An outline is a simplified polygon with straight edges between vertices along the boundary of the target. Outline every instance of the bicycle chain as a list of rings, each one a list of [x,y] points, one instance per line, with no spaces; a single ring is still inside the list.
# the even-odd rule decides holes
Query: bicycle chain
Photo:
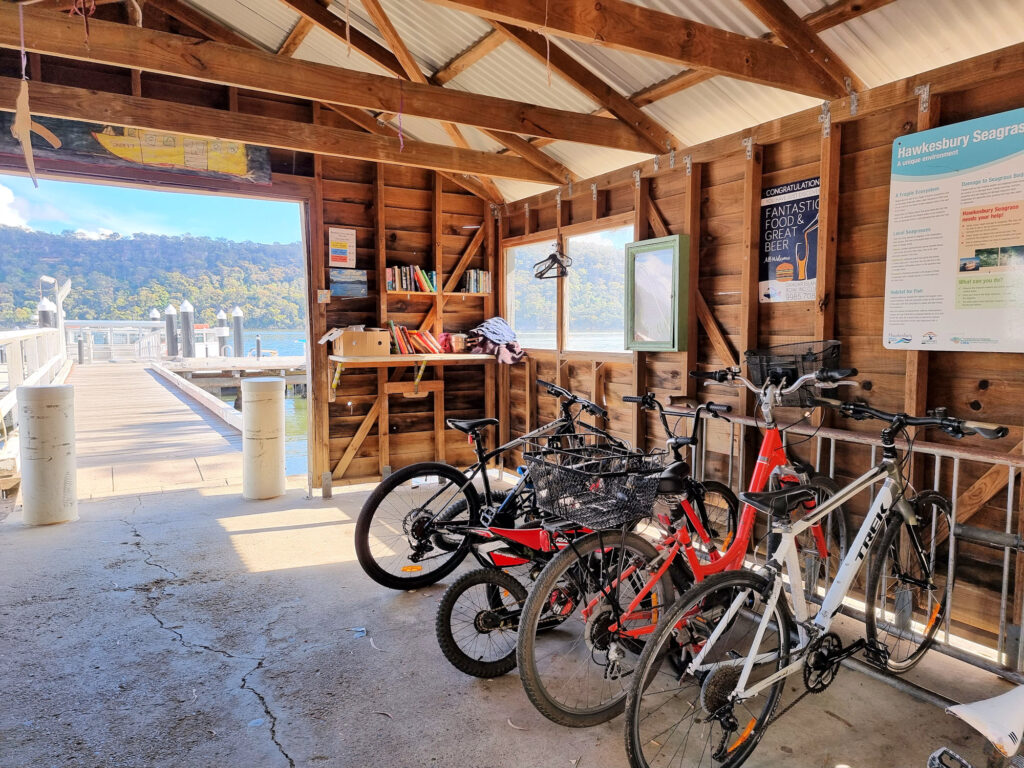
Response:
[[[780,712],[772,717],[772,722],[779,720],[801,701],[805,697],[810,694],[816,695],[824,692],[828,688],[815,689],[807,688],[805,683],[805,688],[803,692]],[[807,656],[805,654],[805,665],[809,655],[809,651],[813,649],[809,647]]]

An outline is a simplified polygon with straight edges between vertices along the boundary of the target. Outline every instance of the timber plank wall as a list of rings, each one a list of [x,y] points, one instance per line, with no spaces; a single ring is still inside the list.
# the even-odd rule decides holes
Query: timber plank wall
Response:
[[[932,429],[920,440],[1020,454],[1024,417],[1024,354],[965,352],[910,353],[883,348],[882,335],[891,145],[896,138],[922,129],[1024,107],[1024,77],[993,78],[994,71],[978,69],[978,85],[932,97],[927,123],[923,123],[917,96],[906,86],[906,99],[891,108],[832,125],[830,138],[824,138],[820,127],[775,142],[752,146],[750,159],[738,136],[731,146],[720,140],[688,150],[709,159],[692,167],[700,182],[692,184],[678,153],[672,170],[662,157],[659,172],[648,163],[575,184],[571,199],[563,188],[559,201],[549,193],[518,202],[501,213],[501,239],[514,242],[539,231],[553,241],[559,220],[565,226],[633,210],[638,238],[660,235],[647,226],[658,218],[669,233],[698,236],[699,289],[736,360],[742,360],[744,349],[822,338],[821,330],[834,322],[834,333],[823,335],[841,340],[843,365],[859,368],[858,387],[840,391],[844,398],[858,398],[880,409],[918,411],[946,405],[955,416],[1009,425],[1010,436],[994,443],[975,438],[960,442]],[[555,417],[555,402],[532,383],[536,377],[556,381],[607,406],[610,431],[649,449],[663,446],[663,431],[655,417],[637,418],[634,406],[622,403],[621,396],[651,391],[730,403],[741,413],[745,405],[734,389],[714,384],[696,389],[686,378],[687,367],[711,370],[728,365],[702,321],[690,367],[686,353],[609,354],[529,350],[529,358],[502,375],[502,401],[506,436],[516,436]],[[744,290],[745,267],[753,269],[749,237],[757,249],[760,188],[822,175],[821,213],[826,216],[826,189],[834,184],[839,197],[830,221],[835,237],[835,283],[825,302],[758,304],[756,290]],[[962,543],[953,616],[969,634],[991,643],[998,628],[1002,555],[997,551]],[[849,481],[868,468],[871,452],[867,446],[839,443],[836,452],[837,481]],[[728,425],[709,423],[707,476],[724,480],[729,441]],[[1004,486],[970,518],[972,524],[1002,531],[1006,522],[1006,491]],[[877,437],[881,422],[845,420],[826,415],[829,426]],[[991,465],[964,460],[959,481],[960,497]],[[1024,589],[1024,559],[1020,555],[1010,583],[1019,617]],[[851,541],[868,505],[864,493],[847,507]],[[942,465],[938,486],[949,495],[952,491],[952,460]],[[784,425],[801,418],[797,409],[782,409],[778,421]],[[699,190],[699,221],[692,222],[690,190]],[[932,459],[923,460],[923,486],[933,486]],[[813,461],[815,442],[809,441],[792,452]],[[748,470],[759,443],[748,429]],[[838,163],[823,161],[823,154],[838,149]],[[1016,483],[1016,507],[1021,507],[1021,482]],[[1012,526],[1018,531],[1024,523],[1015,512]],[[916,369],[909,357],[920,354]],[[909,392],[921,390],[916,403]]]

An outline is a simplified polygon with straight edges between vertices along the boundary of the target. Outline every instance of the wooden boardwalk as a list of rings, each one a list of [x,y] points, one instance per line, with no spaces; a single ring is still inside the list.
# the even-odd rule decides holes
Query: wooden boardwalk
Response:
[[[220,486],[241,482],[241,436],[234,430],[206,415],[140,363],[96,363],[74,367],[67,383],[75,385],[75,405],[78,470],[78,493],[79,499],[203,486]]]

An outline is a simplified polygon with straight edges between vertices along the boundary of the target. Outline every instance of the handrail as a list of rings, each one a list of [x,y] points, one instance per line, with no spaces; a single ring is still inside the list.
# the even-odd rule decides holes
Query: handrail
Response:
[[[0,421],[16,408],[16,387],[24,385],[49,384],[53,381],[63,367],[66,357],[60,331],[56,328],[38,328],[0,332]]]

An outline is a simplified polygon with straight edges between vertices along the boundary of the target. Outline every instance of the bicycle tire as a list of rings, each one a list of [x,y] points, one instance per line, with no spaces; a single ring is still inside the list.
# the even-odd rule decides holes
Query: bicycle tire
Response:
[[[493,568],[479,568],[462,575],[446,590],[440,602],[435,623],[435,629],[440,649],[448,661],[456,668],[468,675],[481,678],[496,678],[509,672],[516,667],[516,628],[511,629],[513,638],[508,645],[508,651],[502,654],[505,643],[499,643],[496,649],[490,646],[490,635],[499,631],[507,642],[506,628],[483,629],[481,618],[486,613],[510,607],[506,596],[511,598],[511,604],[521,609],[528,596],[527,590],[517,579],[501,570]],[[455,612],[460,600],[471,588],[483,586],[488,607],[480,609],[467,626],[456,629],[453,625],[456,619]],[[485,660],[475,641],[484,636],[488,637],[488,643],[483,647],[497,650],[496,658]],[[469,650],[470,645],[478,648],[475,657]],[[467,609],[463,608],[462,612],[469,619]]]
[[[355,547],[358,561],[366,574],[376,582],[391,589],[402,590],[416,589],[435,583],[449,574],[463,561],[469,552],[470,542],[464,536],[456,548],[451,550],[441,549],[451,554],[435,568],[423,573],[422,566],[409,559],[410,564],[402,567],[420,569],[407,571],[418,575],[413,576],[400,576],[385,570],[371,550],[370,529],[374,519],[386,498],[406,483],[417,477],[439,477],[457,485],[459,498],[454,498],[444,507],[462,502],[467,522],[474,523],[479,519],[480,500],[476,490],[461,471],[451,465],[434,462],[422,462],[400,469],[383,480],[373,491],[361,510],[355,529]],[[407,559],[413,552],[413,546],[409,541],[409,533],[406,529],[410,510],[400,524],[405,535]],[[390,541],[397,542],[401,540],[401,536],[392,533]],[[400,558],[401,553],[395,552],[395,557]]]
[[[734,616],[716,641],[720,651],[711,648],[703,663],[713,668],[693,675],[684,672],[718,625],[713,625],[701,614],[699,622],[694,620],[698,614],[727,608],[740,590],[749,590],[748,601],[762,600],[768,585],[767,577],[751,571],[739,570],[712,575],[684,594],[665,615],[655,633],[646,644],[636,669],[625,707],[625,745],[630,768],[659,768],[671,765],[685,765],[689,768],[737,768],[751,755],[772,719],[785,685],[784,679],[768,687],[757,713],[727,712],[735,718],[735,729],[727,732],[709,712],[722,712],[738,679],[739,671],[735,652],[730,650],[736,641],[742,647],[758,624],[747,619],[744,631],[743,615]],[[716,723],[722,731],[719,752],[733,739],[722,760],[717,759],[708,748],[710,737],[703,745],[693,744],[698,756],[688,755],[689,735],[679,744],[673,744],[679,725],[657,731],[674,700],[684,707],[683,719],[696,717],[702,709],[710,714],[700,724],[704,734],[713,734]],[[767,672],[784,668],[790,662],[791,640],[795,627],[784,597],[780,596],[773,613],[778,655]],[[661,687],[677,684],[680,692],[685,679],[697,700],[688,704],[671,688]],[[657,677],[666,661],[669,665],[662,680]],[[657,697],[672,694],[666,701],[657,704]],[[666,761],[660,760],[663,750],[671,753]],[[648,703],[653,707],[646,716]]]
[[[611,720],[623,710],[627,691],[620,681],[629,679],[629,674],[613,663],[609,654],[610,641],[629,647],[624,660],[630,667],[639,655],[640,640],[628,640],[608,631],[602,636],[599,625],[627,602],[633,585],[627,585],[624,600],[616,592],[614,605],[611,601],[598,602],[589,618],[584,621],[581,612],[574,622],[567,621],[559,626],[541,629],[540,624],[546,609],[550,609],[552,595],[571,571],[585,574],[584,581],[588,583],[596,561],[603,563],[609,550],[625,551],[649,564],[659,553],[651,543],[637,534],[617,530],[592,533],[576,540],[547,564],[536,581],[524,606],[520,621],[517,650],[520,676],[527,696],[541,714],[556,723],[570,727],[587,727]],[[607,686],[603,686],[597,677],[592,677],[599,691],[594,697],[603,696],[595,705],[576,707],[557,698],[550,690],[560,664],[538,668],[538,642],[543,637],[542,659],[548,659],[563,649],[593,663],[582,665],[583,673],[600,673]],[[671,577],[665,573],[645,600],[653,617],[671,603],[674,593]],[[583,630],[584,636],[567,643],[561,635],[570,624]],[[577,595],[566,614],[575,613],[588,594],[585,589],[583,597]],[[608,558],[609,566],[617,568],[617,558]],[[602,668],[601,653],[607,653]],[[581,580],[574,575],[577,586]],[[602,555],[594,560],[595,552]]]
[[[699,486],[703,487],[705,511],[712,523],[717,522],[711,506],[707,502],[707,497],[712,494],[720,496],[726,507],[717,507],[718,517],[724,516],[726,527],[725,533],[718,529],[719,536],[722,540],[721,552],[726,551],[737,534],[738,526],[740,503],[735,493],[726,484],[716,481],[711,480],[699,482]]]
[[[879,622],[879,617],[885,615],[887,600],[879,601],[880,589],[889,592],[887,577],[894,574],[900,584],[900,573],[891,574],[899,559],[898,568],[905,573],[907,564],[902,557],[908,550],[899,546],[899,535],[904,529],[911,530],[902,515],[896,514],[891,517],[870,562],[866,584],[865,619],[866,637],[870,646],[883,647],[889,652],[885,668],[894,674],[902,674],[917,664],[932,644],[939,627],[945,619],[948,592],[950,588],[948,558],[952,558],[952,580],[955,584],[956,566],[956,541],[948,536],[952,523],[952,508],[948,499],[937,491],[925,491],[911,500],[919,519],[919,525],[914,527],[912,535],[922,542],[921,532],[931,534],[930,523],[933,518],[930,509],[935,506],[935,539],[945,535],[945,541],[938,544],[933,559],[930,540],[924,554],[928,555],[930,573],[923,572],[913,578],[933,585],[940,598],[933,602],[931,596],[921,618],[928,616],[927,622],[917,622],[925,627],[923,632],[909,632],[914,628],[898,626],[906,621],[913,625],[914,603],[909,604],[911,615],[906,614],[909,589],[897,593],[893,600],[893,625],[889,621]],[[894,639],[889,627],[899,630]],[[902,599],[905,605],[897,607],[896,602]],[[944,534],[940,525],[944,519]]]
[[[823,595],[834,580],[840,566],[848,550],[848,532],[845,509],[841,506],[826,517],[820,524],[829,550],[828,562],[823,562],[819,557],[814,560],[815,574],[810,573],[812,564],[805,557],[802,561],[803,575],[806,597],[811,598],[811,590],[815,588],[818,579],[824,579]],[[819,489],[818,503],[831,498],[840,491],[840,486],[831,478],[823,474],[815,474],[809,478],[808,484]],[[807,548],[806,537],[813,537],[809,529],[796,539],[799,547]]]

